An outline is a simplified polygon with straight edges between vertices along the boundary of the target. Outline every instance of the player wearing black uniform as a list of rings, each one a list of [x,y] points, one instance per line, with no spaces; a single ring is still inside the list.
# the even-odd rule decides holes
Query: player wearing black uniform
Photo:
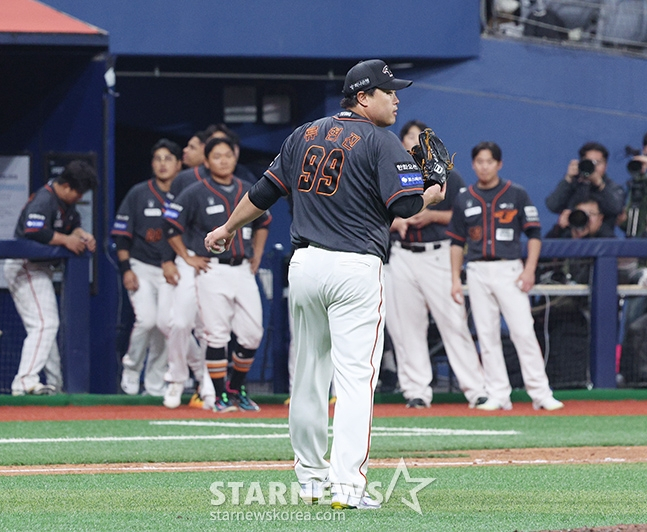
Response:
[[[290,405],[290,437],[296,455],[295,470],[302,489],[300,495],[305,502],[317,501],[331,482],[333,508],[374,508],[380,506],[365,494],[374,391],[383,348],[384,314],[383,266],[389,241],[389,228],[394,216],[408,217],[444,198],[444,190],[435,185],[423,192],[422,176],[417,166],[395,135],[384,128],[395,123],[398,101],[395,91],[410,86],[410,81],[396,79],[382,60],[370,60],[356,65],[347,74],[344,86],[343,112],[300,126],[286,139],[277,158],[224,224],[206,236],[205,247],[221,253],[239,238],[239,229],[260,215],[282,195],[291,195],[294,207],[291,240],[296,249],[289,266],[290,306],[294,322],[296,355],[295,376]],[[333,441],[329,464],[325,458],[328,440],[328,392],[334,368],[337,398],[333,427]]]
[[[52,261],[32,261],[25,259],[6,259],[4,269],[4,274],[11,294],[27,333],[22,348],[19,369],[12,383],[12,395],[32,394],[37,395],[52,394],[61,390],[63,385],[58,347],[56,341],[59,324],[58,306],[52,279]],[[80,228],[81,221],[75,205],[87,191],[97,186],[96,172],[84,161],[71,161],[60,176],[50,181],[33,195],[23,209],[16,226],[14,237],[20,239],[27,239],[49,245],[62,246],[78,255],[86,250],[94,252],[96,247],[94,236]],[[45,373],[47,384],[41,384],[39,377],[41,369]]]
[[[168,311],[167,305],[160,303],[160,289],[166,282],[161,268],[162,258],[168,245],[162,231],[164,210],[172,198],[169,194],[171,184],[181,167],[181,149],[176,143],[162,138],[151,149],[154,177],[131,188],[118,209],[111,233],[116,243],[120,269],[135,315],[135,321],[130,337],[128,349],[122,360],[123,368],[121,386],[126,393],[134,395],[139,393],[141,372],[147,358],[144,386],[149,395],[160,396],[164,394],[164,374],[167,364],[167,355],[165,339],[158,326],[158,322],[163,320],[163,312]]]
[[[258,406],[246,394],[244,382],[263,334],[261,300],[255,278],[262,256],[271,216],[266,212],[257,220],[243,227],[230,251],[215,259],[204,248],[204,235],[212,228],[222,224],[251,186],[234,176],[235,158],[233,144],[226,138],[211,138],[205,146],[206,164],[211,176],[186,188],[173,203],[165,215],[168,241],[179,257],[195,268],[197,276],[195,280],[199,313],[202,319],[207,347],[207,366],[214,385],[216,397],[214,412],[227,412],[239,408],[243,410],[258,410]],[[236,335],[238,347],[232,355],[233,370],[230,380],[226,383],[227,363],[227,348],[232,332]]]
[[[472,149],[472,165],[478,179],[477,184],[472,185],[457,196],[447,234],[451,237],[452,295],[457,302],[463,302],[460,274],[463,264],[463,248],[467,244],[467,282],[473,318],[476,327],[488,395],[487,402],[475,405],[477,409],[486,410],[511,409],[510,395],[511,389],[502,348],[500,318],[502,313],[518,355],[524,383],[536,409],[556,410],[565,406],[553,397],[545,371],[543,357],[535,333],[529,299],[527,293],[534,285],[536,268],[541,248],[540,222],[537,209],[532,203],[526,191],[519,185],[500,179],[498,173],[503,164],[500,146],[492,142],[482,142]],[[521,259],[521,236],[523,232],[528,238],[528,252],[525,266]]]

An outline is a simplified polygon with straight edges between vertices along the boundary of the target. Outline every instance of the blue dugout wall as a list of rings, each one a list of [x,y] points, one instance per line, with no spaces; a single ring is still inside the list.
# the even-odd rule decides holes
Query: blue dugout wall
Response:
[[[218,73],[229,67],[220,60],[235,61],[243,71],[271,73],[277,68],[295,75],[315,67],[333,77],[295,86],[303,103],[294,117],[298,122],[337,111],[343,72],[359,58],[381,57],[398,66],[396,74],[416,80],[414,86],[400,93],[401,103],[396,131],[407,119],[418,118],[430,123],[457,155],[456,165],[468,182],[473,180],[468,152],[475,143],[488,138],[501,144],[505,156],[502,176],[518,181],[526,187],[539,208],[545,231],[557,218],[544,207],[544,198],[562,177],[569,160],[575,156],[580,145],[589,140],[601,141],[611,152],[609,175],[620,183],[627,179],[623,149],[626,144],[638,145],[647,128],[647,97],[642,86],[647,73],[645,59],[624,57],[614,51],[573,49],[561,45],[528,43],[479,37],[479,1],[438,0],[432,3],[435,15],[429,19],[411,15],[419,11],[419,2],[406,0],[395,5],[362,1],[355,3],[350,17],[344,2],[330,2],[324,13],[311,14],[309,4],[293,0],[281,0],[265,7],[249,0],[228,5],[201,0],[180,4],[171,0],[80,2],[73,0],[47,0],[48,4],[110,31],[110,51],[115,57],[117,67],[141,65],[151,71],[155,61],[171,57],[176,63],[188,64],[196,58],[211,62],[208,71]],[[173,135],[186,141],[191,132],[213,121],[217,100],[208,98],[223,82],[194,82],[188,94],[184,83],[171,83],[151,76],[138,78],[118,77],[115,119],[108,127],[124,128],[148,127],[151,137]],[[253,124],[238,128],[244,148],[276,154],[285,135],[294,124],[279,131]],[[285,203],[275,206],[267,254],[276,243],[286,246],[289,220]],[[115,331],[104,325],[112,323],[100,313],[92,316],[93,330],[104,340]],[[103,357],[104,382],[110,382],[118,367],[113,352]],[[131,148],[139,153],[141,168],[147,168],[150,142]],[[114,200],[106,198],[103,225],[108,226],[114,211]],[[100,294],[108,310],[115,307],[116,290]],[[135,182],[147,177],[136,172],[129,178]],[[428,45],[422,54],[420,41],[425,38]],[[112,276],[108,264],[101,275]]]

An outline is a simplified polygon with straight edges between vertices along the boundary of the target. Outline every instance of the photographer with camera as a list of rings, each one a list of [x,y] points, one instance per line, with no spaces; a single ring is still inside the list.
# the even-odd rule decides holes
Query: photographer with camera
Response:
[[[569,216],[576,205],[589,198],[596,201],[603,216],[603,225],[613,231],[617,218],[623,211],[625,196],[622,186],[611,180],[606,174],[608,151],[602,144],[595,142],[588,142],[579,149],[579,160],[575,159],[571,160],[564,178],[546,199],[546,205],[550,211],[559,214],[558,226],[564,229],[569,227]]]
[[[627,164],[627,168],[630,178],[627,182],[627,201],[626,208],[620,219],[621,225],[624,229],[627,237],[645,237],[646,222],[647,216],[647,134],[644,135],[643,142],[642,151],[628,146],[625,147],[626,155],[633,157]]]

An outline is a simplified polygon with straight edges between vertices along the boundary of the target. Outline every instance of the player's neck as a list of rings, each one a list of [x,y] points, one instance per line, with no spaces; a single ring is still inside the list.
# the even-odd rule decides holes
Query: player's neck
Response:
[[[217,176],[212,173],[210,173],[212,180],[221,185],[230,185],[233,181],[233,174],[231,174],[225,177]]]
[[[162,180],[156,177],[155,180],[157,187],[163,192],[168,192],[170,189],[173,179],[168,179]]]
[[[501,180],[497,175],[496,178],[484,182],[479,180],[476,184],[477,188],[481,189],[482,190],[488,190],[492,189],[496,187],[500,184]]]

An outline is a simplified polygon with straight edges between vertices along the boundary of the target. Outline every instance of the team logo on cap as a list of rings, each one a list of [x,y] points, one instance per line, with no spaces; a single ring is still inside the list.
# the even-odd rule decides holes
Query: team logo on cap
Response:
[[[382,70],[382,73],[388,75],[389,77],[393,77],[393,75],[388,66],[389,65],[385,65]]]

